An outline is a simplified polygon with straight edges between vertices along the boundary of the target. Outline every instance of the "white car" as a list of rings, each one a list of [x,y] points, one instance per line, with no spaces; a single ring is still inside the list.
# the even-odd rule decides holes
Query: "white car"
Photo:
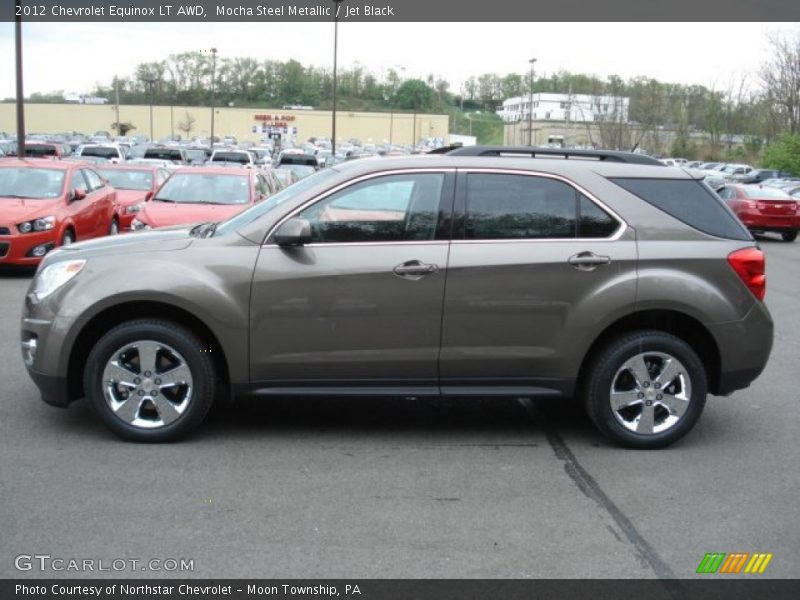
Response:
[[[79,146],[75,154],[78,156],[91,156],[104,158],[113,164],[125,162],[128,159],[133,157],[130,149],[126,146],[115,144],[87,144]]]
[[[237,163],[250,168],[254,168],[256,166],[253,154],[246,150],[234,149],[216,149],[212,154],[209,162],[209,166],[213,166],[214,163]]]

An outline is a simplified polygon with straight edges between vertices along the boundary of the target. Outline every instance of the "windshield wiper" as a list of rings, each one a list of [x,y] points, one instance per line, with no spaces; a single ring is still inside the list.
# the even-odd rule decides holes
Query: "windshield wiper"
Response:
[[[174,200],[165,198],[156,197],[151,200],[153,201],[166,202],[175,203],[178,201]]]

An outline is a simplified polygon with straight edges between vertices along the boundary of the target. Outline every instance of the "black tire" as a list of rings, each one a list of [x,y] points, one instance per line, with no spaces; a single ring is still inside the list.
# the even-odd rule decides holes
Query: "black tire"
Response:
[[[583,400],[590,419],[601,433],[621,445],[638,449],[653,449],[666,447],[684,436],[693,428],[703,411],[707,394],[707,376],[701,360],[691,347],[680,338],[660,331],[644,330],[625,334],[610,342],[594,355],[582,384]],[[673,379],[674,385],[665,385],[657,397],[657,377],[638,386],[638,379],[624,365],[636,357],[642,357],[643,363],[651,366],[650,375],[656,374],[667,362],[659,362],[667,355],[681,363],[680,376]],[[632,386],[629,391],[620,391],[644,398],[616,411],[612,407],[612,388],[619,391],[617,387],[627,377]],[[689,398],[682,416],[673,415],[660,402],[663,396],[679,405],[674,394],[676,390]],[[655,416],[650,422],[655,424],[651,433],[640,433],[630,428],[639,426],[647,402]],[[669,420],[674,418],[678,420],[669,426]],[[667,427],[662,431],[655,431],[656,427]]]
[[[74,232],[71,228],[67,228],[62,235],[61,239],[58,246],[68,246],[76,241],[76,237]]]
[[[798,233],[797,231],[789,231],[787,232],[782,232],[781,236],[784,241],[789,242],[793,242],[796,240]]]
[[[155,319],[140,319],[124,323],[112,329],[99,340],[89,354],[84,372],[84,388],[88,402],[109,429],[124,439],[137,442],[166,442],[178,440],[193,431],[205,418],[213,402],[215,391],[215,368],[209,353],[203,351],[208,345],[188,329],[171,322]],[[168,362],[165,357],[178,356],[188,369],[190,386],[183,388],[176,386],[179,390],[191,390],[183,395],[186,404],[179,416],[175,417],[176,412],[171,413],[172,421],[158,425],[163,420],[160,410],[156,411],[155,398],[149,396],[158,392],[144,392],[143,388],[156,389],[152,382],[159,383],[157,367],[146,379],[141,371],[137,383],[141,383],[141,387],[136,389],[148,395],[138,401],[132,389],[129,397],[139,403],[133,415],[155,414],[156,418],[145,427],[126,421],[112,409],[111,399],[116,392],[108,391],[113,386],[105,386],[103,376],[110,360],[116,356],[117,363],[121,363],[123,348],[136,348],[136,343],[154,345],[159,348],[154,354],[156,364]],[[167,401],[169,395],[161,387],[161,401]],[[146,423],[148,419],[136,418],[139,422]]]
[[[113,217],[109,226],[108,235],[110,236],[117,235],[119,232],[119,224],[118,220],[115,216],[114,219]]]

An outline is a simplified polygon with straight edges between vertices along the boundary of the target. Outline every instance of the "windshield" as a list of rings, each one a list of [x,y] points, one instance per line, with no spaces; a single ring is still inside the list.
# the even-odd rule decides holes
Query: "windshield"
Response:
[[[98,171],[114,188],[131,190],[148,191],[152,188],[153,180],[153,174],[147,171],[129,170],[98,169]]]
[[[198,150],[190,149],[185,151],[188,159],[192,161],[205,161],[206,157],[204,150]]]
[[[232,175],[192,173],[179,173],[173,175],[159,190],[155,200],[183,203],[203,203],[233,205],[246,204],[250,202],[250,175]]]
[[[0,196],[10,196],[28,198],[52,198],[57,197],[61,194],[64,178],[64,170],[12,167],[7,168],[0,168]]]
[[[149,159],[156,159],[172,161],[182,161],[182,156],[180,150],[168,149],[160,149],[152,148],[146,150],[144,154],[144,158]]]
[[[231,162],[243,164],[250,164],[250,155],[242,152],[215,152],[212,159],[212,162]]]
[[[745,187],[743,190],[746,196],[753,199],[767,199],[788,200],[792,198],[787,193],[780,189],[768,187]]]
[[[326,169],[317,172],[310,176],[296,183],[291,185],[265,200],[242,212],[230,219],[221,223],[216,229],[215,235],[223,235],[239,228],[255,220],[291,198],[303,193],[333,175],[337,171]]]
[[[25,150],[26,156],[53,156],[57,155],[57,152],[55,146],[48,146],[26,145]]]
[[[119,158],[119,153],[116,148],[108,147],[97,146],[95,147],[86,147],[82,149],[81,154],[83,156],[93,156],[107,158]]]
[[[304,155],[298,155],[288,154],[290,155],[285,155],[280,158],[280,165],[304,165],[314,167],[317,165],[317,161],[314,156]]]

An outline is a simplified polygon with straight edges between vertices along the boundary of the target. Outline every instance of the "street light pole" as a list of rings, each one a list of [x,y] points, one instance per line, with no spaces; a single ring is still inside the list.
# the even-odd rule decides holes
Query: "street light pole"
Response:
[[[117,136],[121,136],[120,127],[120,112],[119,101],[120,103],[119,94],[119,81],[117,76],[115,75],[114,81],[115,93],[115,103],[116,125],[116,130]]]
[[[15,49],[16,71],[16,105],[17,137],[17,156],[21,157],[25,157],[25,130],[24,107],[23,82],[22,39],[21,0],[17,0],[16,5],[17,9],[15,19]]]
[[[154,144],[153,117],[154,91],[154,85],[157,80],[157,77],[155,73],[151,71],[149,71],[144,81],[148,84],[150,93],[150,104],[149,109],[150,115],[150,142]]]
[[[342,0],[334,0],[335,5],[334,22],[334,40],[333,63],[332,101],[332,123],[331,150],[333,159],[335,160],[336,154],[336,122],[337,100],[337,79],[338,45],[338,19],[339,5]]]
[[[212,70],[211,93],[211,124],[210,143],[210,147],[213,151],[214,137],[215,115],[215,106],[216,100],[215,95],[216,91],[215,84],[215,76],[216,60],[217,48],[211,48],[212,58]]]
[[[529,115],[529,143],[528,145],[533,146],[533,130],[532,126],[533,104],[533,97],[534,75],[534,66],[537,59],[533,58],[529,60],[530,66],[530,92]]]

